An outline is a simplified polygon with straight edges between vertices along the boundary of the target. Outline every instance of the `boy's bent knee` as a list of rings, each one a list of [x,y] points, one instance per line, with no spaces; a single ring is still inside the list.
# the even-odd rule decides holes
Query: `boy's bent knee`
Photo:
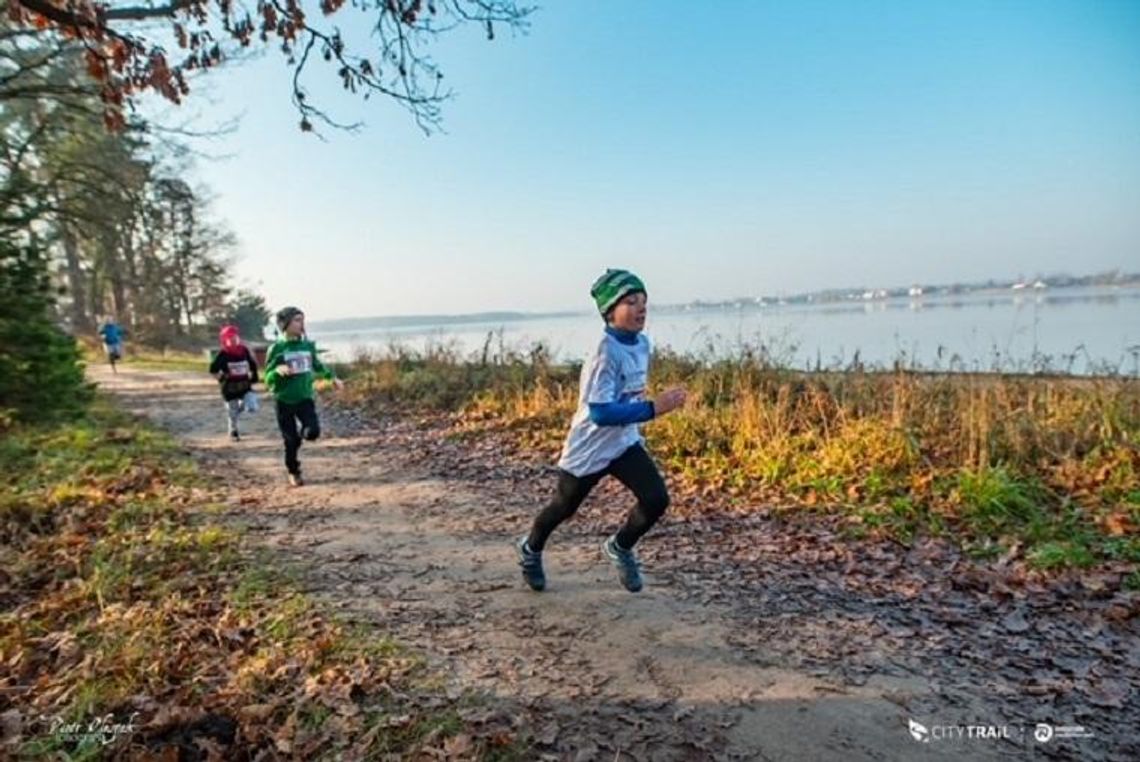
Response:
[[[670,497],[666,489],[663,488],[659,490],[654,490],[645,496],[641,501],[643,509],[654,518],[658,518],[665,513],[670,504]]]
[[[304,439],[311,442],[317,440],[320,436],[321,433],[319,427],[313,427],[311,428],[306,428],[303,433]]]

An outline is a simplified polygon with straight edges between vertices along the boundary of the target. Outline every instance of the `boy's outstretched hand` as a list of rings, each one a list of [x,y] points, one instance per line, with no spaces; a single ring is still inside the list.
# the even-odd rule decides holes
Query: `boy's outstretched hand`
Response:
[[[653,402],[655,414],[659,416],[667,413],[684,405],[687,395],[686,389],[680,387],[674,387],[660,394]]]

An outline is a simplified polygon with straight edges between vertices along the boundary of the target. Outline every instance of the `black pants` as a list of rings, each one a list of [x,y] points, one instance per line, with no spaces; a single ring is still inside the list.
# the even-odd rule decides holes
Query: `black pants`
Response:
[[[612,475],[633,492],[637,501],[617,535],[618,546],[631,550],[636,543],[663,515],[669,504],[669,497],[665,483],[653,460],[641,445],[633,445],[602,471],[577,478],[566,471],[560,471],[555,496],[535,520],[527,543],[533,551],[542,551],[547,539],[557,526],[572,516],[595,485],[605,476]]]
[[[285,465],[290,474],[300,474],[300,467],[298,453],[303,440],[314,441],[320,436],[320,426],[314,401],[309,399],[293,404],[277,401],[276,406],[277,421],[284,440],[285,448]]]

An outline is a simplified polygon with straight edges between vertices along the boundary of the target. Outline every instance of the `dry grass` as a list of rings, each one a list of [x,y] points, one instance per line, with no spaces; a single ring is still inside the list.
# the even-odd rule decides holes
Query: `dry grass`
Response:
[[[917,531],[952,532],[980,552],[999,552],[1017,542],[1042,566],[1086,565],[1102,559],[1140,560],[1140,383],[1133,379],[903,372],[799,372],[772,366],[761,354],[745,351],[737,358],[710,362],[659,351],[651,373],[656,389],[684,383],[693,402],[684,410],[648,425],[649,444],[679,488],[711,496],[710,509],[761,503],[845,511],[861,531],[887,532],[905,542]],[[577,367],[553,365],[542,351],[500,354],[485,361],[463,359],[456,352],[437,347],[421,354],[402,349],[382,358],[362,358],[353,367],[352,393],[359,403],[454,412],[457,426],[470,433],[502,431],[526,446],[554,453],[577,403]]]

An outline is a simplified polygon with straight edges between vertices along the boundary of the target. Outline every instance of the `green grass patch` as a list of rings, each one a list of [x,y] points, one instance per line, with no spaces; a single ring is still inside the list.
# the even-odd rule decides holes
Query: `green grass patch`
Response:
[[[116,363],[120,367],[139,370],[174,371],[199,371],[205,373],[209,366],[210,361],[204,353],[173,349],[162,350],[134,344],[128,341],[125,346],[125,355]],[[97,342],[86,342],[81,345],[81,355],[84,363],[89,366],[99,366],[110,367],[102,345]]]
[[[1033,566],[1043,569],[1055,569],[1071,567],[1085,567],[1092,566],[1096,561],[1096,557],[1091,549],[1082,542],[1066,541],[1048,541],[1040,544],[1031,549],[1028,554],[1028,559]]]
[[[1140,570],[1137,570],[1130,573],[1126,578],[1123,585],[1125,589],[1135,591],[1140,590]]]
[[[129,351],[120,365],[128,369],[167,371],[197,371],[205,374],[209,367],[210,361],[203,355],[187,353],[168,353],[144,352],[140,354],[134,354]]]

